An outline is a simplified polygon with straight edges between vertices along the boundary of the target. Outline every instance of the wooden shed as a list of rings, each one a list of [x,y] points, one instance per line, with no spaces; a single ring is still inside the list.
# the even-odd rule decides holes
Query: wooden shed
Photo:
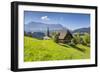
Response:
[[[58,40],[59,43],[67,43],[71,42],[71,40],[73,37],[70,31],[68,30],[66,31],[59,31],[59,35]]]

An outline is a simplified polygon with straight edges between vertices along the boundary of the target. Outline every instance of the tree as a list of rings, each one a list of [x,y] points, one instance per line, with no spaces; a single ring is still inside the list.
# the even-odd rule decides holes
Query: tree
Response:
[[[51,38],[54,39],[54,37],[56,34],[56,32],[52,32],[51,34]]]
[[[79,33],[77,33],[73,36],[73,40],[72,38],[71,43],[75,45],[76,44],[82,44],[88,46],[90,46],[90,35],[88,33],[84,33],[84,35],[80,36]]]
[[[75,39],[74,37],[71,41],[72,46],[73,45],[77,44]]]
[[[28,32],[27,35],[27,36],[32,37],[32,32]]]
[[[26,31],[24,31],[24,35],[27,36]]]
[[[49,28],[48,26],[47,29],[47,36],[50,37]]]
[[[59,41],[59,37],[60,33],[56,33],[54,36],[54,40],[57,44]]]
[[[84,34],[84,35],[82,44],[85,45],[90,46],[90,35],[87,33]]]
[[[81,44],[81,38],[79,33],[76,33],[73,37],[72,42],[75,44]]]
[[[81,44],[81,38],[79,33],[77,33],[76,38],[78,44]]]

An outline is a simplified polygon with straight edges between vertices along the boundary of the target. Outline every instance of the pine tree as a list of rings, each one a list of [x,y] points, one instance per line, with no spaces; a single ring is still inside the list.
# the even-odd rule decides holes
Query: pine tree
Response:
[[[50,36],[49,33],[50,35],[49,31],[49,27],[47,27],[47,36],[50,37]]]

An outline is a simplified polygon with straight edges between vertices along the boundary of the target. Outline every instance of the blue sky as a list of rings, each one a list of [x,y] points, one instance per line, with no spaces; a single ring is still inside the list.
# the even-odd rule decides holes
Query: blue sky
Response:
[[[71,30],[77,29],[80,28],[89,27],[90,25],[90,14],[86,14],[72,13],[65,13],[51,12],[42,12],[28,11],[24,11],[24,23],[27,24],[30,22],[34,21],[35,22],[40,22],[50,24],[61,24],[65,27]]]

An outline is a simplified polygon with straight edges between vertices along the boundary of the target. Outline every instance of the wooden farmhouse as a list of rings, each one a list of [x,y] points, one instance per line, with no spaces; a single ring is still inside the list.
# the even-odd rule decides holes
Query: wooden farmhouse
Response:
[[[61,43],[67,43],[71,42],[71,40],[73,37],[69,30],[65,31],[60,31],[59,33],[58,42]]]

